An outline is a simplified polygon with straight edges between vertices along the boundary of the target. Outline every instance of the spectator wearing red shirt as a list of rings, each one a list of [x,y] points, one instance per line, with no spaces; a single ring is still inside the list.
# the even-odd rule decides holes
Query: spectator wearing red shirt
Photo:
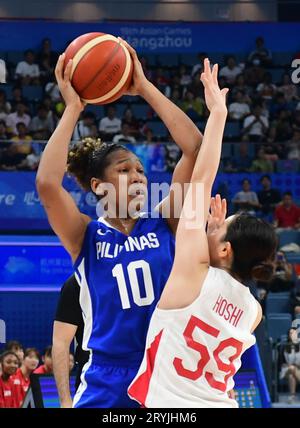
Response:
[[[0,357],[0,362],[2,369],[2,374],[0,378],[0,408],[18,408],[19,406],[17,400],[15,386],[13,380],[13,376],[16,372],[19,365],[19,361],[17,355],[11,351],[5,351]]]
[[[39,352],[34,348],[29,348],[25,350],[24,359],[21,368],[18,369],[13,377],[13,380],[16,392],[16,398],[18,404],[19,402],[19,407],[21,407],[27,392],[30,386],[30,376],[34,371],[37,367],[39,363]]]
[[[276,207],[275,212],[275,227],[282,228],[289,228],[298,229],[300,226],[300,209],[293,201],[291,192],[284,192],[282,202]]]
[[[16,354],[18,358],[19,362],[19,367],[21,367],[24,357],[24,348],[22,344],[19,341],[13,340],[9,341],[8,341],[5,347],[5,351],[10,351]]]
[[[42,355],[42,360],[44,364],[40,366],[35,370],[34,369],[34,374],[51,374],[53,373],[52,354],[52,346],[48,346],[45,350],[43,357]]]

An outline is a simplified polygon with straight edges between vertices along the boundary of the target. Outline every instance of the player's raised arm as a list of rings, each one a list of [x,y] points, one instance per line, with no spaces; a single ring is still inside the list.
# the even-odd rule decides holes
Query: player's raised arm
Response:
[[[191,180],[191,185],[187,194],[179,224],[177,234],[177,247],[192,251],[197,259],[200,263],[209,262],[209,256],[207,248],[205,228],[209,211],[211,199],[211,191],[218,170],[221,154],[223,134],[227,115],[226,100],[227,88],[220,90],[217,79],[218,67],[216,63],[211,71],[208,58],[205,61],[204,73],[200,76],[205,89],[205,100],[210,113],[205,130],[203,141],[196,161]],[[197,198],[201,198],[203,203],[199,204],[203,211],[201,216],[196,210],[192,210],[192,207],[196,207],[195,203]],[[188,236],[193,239],[189,240]]]
[[[72,87],[70,82],[71,60],[63,72],[64,55],[61,55],[56,65],[55,73],[59,88],[65,101],[66,107],[63,116],[51,137],[43,153],[37,174],[36,181],[37,190],[48,216],[49,221],[53,229],[58,236],[74,260],[79,255],[87,223],[91,220],[86,216],[81,214],[69,193],[63,188],[62,183],[67,163],[69,144],[77,121],[84,106],[79,97]]]
[[[205,130],[202,144],[193,171],[190,186],[185,199],[181,217],[177,229],[175,258],[171,274],[159,304],[167,308],[174,304],[173,298],[184,302],[185,296],[188,296],[186,285],[190,278],[199,276],[199,270],[203,265],[203,271],[207,271],[210,259],[206,233],[206,225],[211,199],[211,192],[220,162],[223,134],[227,115],[226,100],[227,89],[220,90],[217,79],[218,66],[214,64],[213,71],[210,70],[209,60],[205,59],[204,73],[200,76],[205,89],[205,100],[210,113]],[[194,281],[197,286],[197,291],[199,282]],[[187,304],[191,300],[187,297]],[[173,293],[168,293],[169,288]]]
[[[195,162],[203,137],[201,132],[188,116],[177,106],[165,96],[150,82],[146,78],[143,72],[142,67],[135,51],[129,44],[122,40],[130,52],[134,63],[133,86],[130,93],[133,95],[140,95],[153,109],[164,123],[176,143],[182,151],[182,156],[175,168],[172,179],[172,183],[179,183],[182,187],[182,202],[184,198],[183,192],[185,183],[189,183],[190,181]],[[166,216],[170,227],[175,232],[178,224],[180,211],[181,213],[182,203],[178,208],[175,204],[174,194],[172,190],[167,198],[163,201],[159,208]]]

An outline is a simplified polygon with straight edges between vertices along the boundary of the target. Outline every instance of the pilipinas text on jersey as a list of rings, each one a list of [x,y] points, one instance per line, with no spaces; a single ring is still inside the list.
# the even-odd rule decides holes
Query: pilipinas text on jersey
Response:
[[[83,345],[83,349],[91,349],[93,353],[104,357],[130,360],[134,363],[139,363],[143,355],[147,331],[151,316],[171,271],[174,257],[175,245],[174,237],[165,220],[161,218],[141,217],[137,222],[133,230],[129,236],[125,235],[108,224],[105,220],[91,221],[88,225],[81,253],[75,263],[76,277],[81,287],[80,300],[85,326]]]

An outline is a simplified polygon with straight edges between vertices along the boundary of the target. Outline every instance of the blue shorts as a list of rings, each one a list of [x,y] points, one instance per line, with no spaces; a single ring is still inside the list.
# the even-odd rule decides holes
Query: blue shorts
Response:
[[[84,366],[81,377],[81,383],[74,398],[73,403],[73,408],[136,408],[140,407],[139,403],[130,399],[127,393],[127,389],[137,373],[139,368],[139,364],[131,364],[130,367],[124,366],[120,361],[119,366],[117,360],[113,366],[111,362],[96,361],[93,356],[91,360]]]

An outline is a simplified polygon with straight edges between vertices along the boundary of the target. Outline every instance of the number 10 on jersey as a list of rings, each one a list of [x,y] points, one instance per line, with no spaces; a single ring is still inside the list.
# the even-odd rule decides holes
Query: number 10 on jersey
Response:
[[[125,278],[124,269],[122,264],[118,264],[113,268],[112,273],[113,277],[115,277],[117,281],[120,297],[123,309],[127,309],[131,308],[130,300],[129,299],[128,288],[132,289],[131,290],[134,303],[138,306],[147,306],[152,304],[154,300],[154,291],[152,278],[150,266],[146,261],[142,260],[138,260],[129,263],[127,267],[127,273],[129,280],[129,286],[127,286]],[[145,297],[141,297],[140,285],[138,279],[137,270],[141,268],[145,290]]]

